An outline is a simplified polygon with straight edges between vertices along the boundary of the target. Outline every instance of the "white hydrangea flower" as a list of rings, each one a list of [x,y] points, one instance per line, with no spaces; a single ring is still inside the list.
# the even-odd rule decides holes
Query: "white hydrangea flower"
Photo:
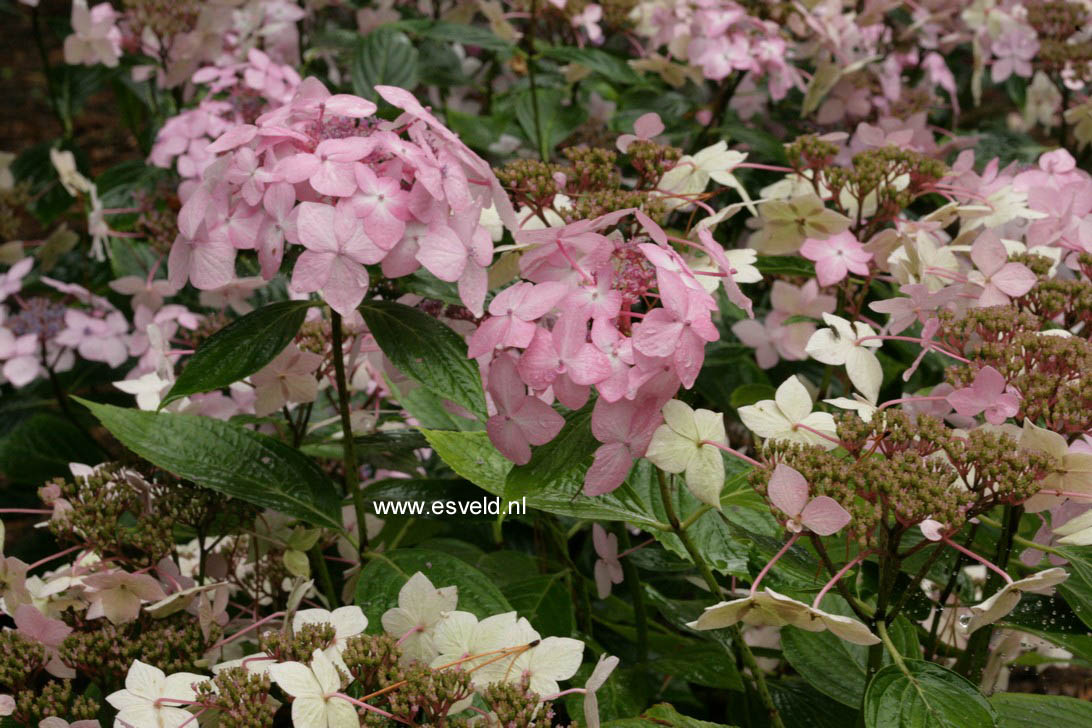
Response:
[[[836,427],[832,414],[812,411],[813,399],[798,377],[794,376],[789,378],[778,387],[774,400],[764,400],[752,405],[740,407],[738,413],[745,426],[755,434],[765,439],[778,440],[820,446],[829,450],[835,448],[836,444],[815,432],[822,433],[833,439],[836,435]],[[801,429],[801,425],[811,429]]]

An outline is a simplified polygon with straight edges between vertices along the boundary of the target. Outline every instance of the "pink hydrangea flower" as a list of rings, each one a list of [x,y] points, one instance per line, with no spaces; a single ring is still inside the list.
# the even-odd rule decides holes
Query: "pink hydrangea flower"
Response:
[[[984,412],[986,420],[991,424],[999,425],[1009,418],[1015,416],[1019,410],[1021,398],[1019,394],[1009,388],[1003,375],[990,365],[978,371],[971,386],[955,390],[946,396],[947,401],[959,415],[973,417]]]
[[[830,286],[842,281],[850,272],[866,277],[869,272],[868,262],[874,257],[848,230],[824,239],[808,238],[804,242],[799,251],[802,256],[814,262],[820,286]]]
[[[517,464],[525,464],[531,460],[531,446],[544,444],[555,438],[564,425],[565,419],[542,400],[527,394],[526,387],[520,379],[515,363],[509,355],[501,355],[490,365],[488,390],[497,412],[487,420],[486,429],[491,441],[503,455]]]

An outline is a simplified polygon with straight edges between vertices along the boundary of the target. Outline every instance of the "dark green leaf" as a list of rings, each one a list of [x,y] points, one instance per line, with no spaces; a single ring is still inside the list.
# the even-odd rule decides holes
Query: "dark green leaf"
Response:
[[[1092,703],[1065,696],[1015,693],[996,693],[989,698],[990,702],[999,715],[998,728],[1086,728],[1092,724]]]
[[[1058,548],[1069,561],[1069,578],[1057,587],[1058,593],[1062,595],[1073,611],[1085,625],[1092,627],[1092,547],[1063,547]]]
[[[856,709],[860,706],[867,682],[867,658],[868,648],[850,643],[827,631],[814,633],[799,629],[782,629],[782,648],[785,657],[796,672],[818,691],[847,706]]]
[[[708,645],[700,647],[688,647],[679,654],[661,658],[651,661],[650,665],[654,670],[687,682],[708,687],[737,691],[743,691],[743,681],[732,656],[720,646]]]
[[[675,728],[730,728],[727,724],[715,723],[697,719],[681,714],[671,705],[664,703],[660,703],[645,711],[640,717],[636,718],[611,721],[603,724],[603,728],[661,728],[666,725]]]
[[[858,711],[835,701],[811,687],[808,683],[800,679],[788,678],[769,682],[769,687],[773,701],[780,713],[784,724],[792,728],[844,728],[855,725]]]
[[[511,499],[556,489],[565,478],[583,481],[584,474],[590,466],[593,453],[600,445],[591,432],[591,419],[592,405],[588,404],[579,410],[568,414],[565,418],[566,422],[558,436],[548,443],[537,448],[528,464],[512,468],[506,477],[505,497]]]
[[[467,346],[458,334],[434,318],[421,311],[399,303],[378,300],[365,302],[359,309],[381,349],[396,367],[437,394],[469,410],[484,421],[486,417],[485,399],[477,364],[467,358]]]
[[[228,386],[258,371],[270,362],[292,342],[304,320],[311,303],[307,301],[282,301],[262,307],[234,321],[201,343],[162,402],[161,407],[188,395],[220,389]]]
[[[737,409],[740,407],[751,405],[764,400],[772,400],[775,395],[775,388],[769,384],[761,383],[751,383],[742,385],[733,390],[731,395],[730,402],[731,406]]]
[[[468,24],[437,21],[420,30],[422,34],[432,39],[454,42],[467,46],[476,46],[487,50],[504,51],[512,49],[513,45],[485,28]]]
[[[800,276],[815,277],[814,263],[798,256],[758,256],[754,266],[765,276]]]
[[[561,89],[553,88],[538,88],[534,94],[529,90],[517,92],[515,102],[516,117],[527,138],[533,141],[543,157],[548,157],[553,148],[576,130],[587,118],[587,112],[581,105],[573,104],[565,105],[565,95]],[[538,108],[536,123],[535,100]]]
[[[627,483],[611,493],[591,498],[582,494],[583,472],[558,480],[554,489],[526,496],[527,507],[560,515],[596,520],[627,521],[638,527],[661,528],[663,523],[655,519],[647,502]],[[458,432],[422,429],[422,432],[438,455],[458,474],[496,496],[504,496],[507,476],[513,465],[491,445],[486,432]]]
[[[921,660],[906,660],[907,676],[897,665],[887,665],[874,675],[865,692],[863,708],[865,728],[994,728],[997,724],[997,714],[992,706],[972,684],[959,675],[939,665]]]
[[[313,461],[298,451],[272,438],[210,417],[165,413],[155,413],[90,402],[80,399],[115,437],[136,454],[158,467],[197,484],[260,506],[273,509],[315,525],[341,530],[341,503],[332,483]]]
[[[96,464],[102,460],[103,454],[92,439],[67,419],[38,405],[39,411],[22,420],[0,438],[0,472],[9,482],[30,484],[36,487],[53,477],[67,475],[69,462],[78,462]]]
[[[381,26],[360,40],[350,62],[350,76],[354,93],[372,100],[379,98],[374,87],[378,85],[389,85],[412,89],[417,83],[418,53],[406,35],[391,28]]]
[[[481,618],[510,611],[511,607],[500,591],[478,570],[456,557],[441,551],[421,549],[398,549],[387,554],[374,552],[360,575],[355,602],[364,610],[368,618],[370,632],[382,632],[381,618],[384,612],[398,605],[398,594],[409,578],[419,570],[438,588],[453,585],[458,589],[457,609],[470,612]]]
[[[575,620],[573,600],[562,578],[562,573],[535,576],[503,585],[502,590],[509,603],[522,617],[526,617],[535,628],[544,636],[570,637],[575,629]]]
[[[640,83],[642,79],[629,65],[625,59],[596,48],[580,48],[569,46],[558,46],[542,50],[542,56],[566,63],[573,63],[581,65],[593,71],[602,75],[609,80],[623,84],[635,84]]]
[[[596,694],[598,701],[598,712],[605,725],[610,725],[614,722],[640,713],[648,704],[648,696],[653,694],[658,686],[651,683],[649,673],[638,667],[627,667],[624,660]],[[570,716],[581,719],[579,725],[583,725],[583,709],[584,695],[576,693],[565,697],[566,707]],[[570,681],[574,685],[583,685],[590,676],[595,666],[586,661]]]

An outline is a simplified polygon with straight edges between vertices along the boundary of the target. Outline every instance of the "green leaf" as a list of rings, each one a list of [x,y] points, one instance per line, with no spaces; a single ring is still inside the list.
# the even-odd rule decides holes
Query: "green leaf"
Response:
[[[629,65],[624,59],[602,50],[594,48],[580,48],[569,46],[559,46],[544,49],[541,54],[545,57],[567,63],[573,63],[581,65],[600,74],[609,80],[619,83],[632,85],[640,83],[642,79]]]
[[[1092,725],[1092,703],[1065,696],[1015,693],[996,693],[989,698],[990,702],[999,715],[998,728],[1038,728],[1042,726],[1053,728],[1085,728]]]
[[[503,594],[511,605],[522,617],[526,617],[543,636],[571,637],[575,627],[574,602],[562,579],[563,573],[556,574],[535,576],[506,584],[502,586]]]
[[[349,65],[351,82],[354,93],[376,101],[378,97],[374,87],[378,85],[389,85],[412,89],[417,83],[417,73],[418,53],[406,35],[391,28],[382,26],[360,39]]]
[[[765,276],[777,276],[782,275],[815,277],[814,263],[798,256],[758,256],[754,266]]]
[[[920,660],[906,660],[907,675],[896,665],[885,666],[874,675],[865,692],[863,708],[865,728],[995,728],[998,717],[993,707],[971,683],[959,675],[936,664]]]
[[[773,399],[776,391],[772,385],[761,383],[751,383],[742,385],[733,390],[730,399],[730,403],[732,407],[737,409],[744,406],[752,405],[760,401]]]
[[[610,721],[603,724],[603,728],[662,728],[667,725],[676,728],[731,728],[726,724],[716,723],[700,720],[681,714],[670,704],[660,703],[647,710],[638,718]]]
[[[859,706],[867,684],[867,660],[868,648],[850,643],[827,631],[814,633],[799,629],[782,629],[781,640],[784,657],[800,676],[822,694],[856,710]]]
[[[450,328],[423,312],[402,304],[386,301],[368,301],[359,309],[381,349],[396,367],[437,394],[467,409],[484,421],[486,417],[485,397],[477,364],[467,358],[467,347],[462,338]]]
[[[627,482],[611,493],[591,498],[583,495],[583,472],[574,471],[570,476],[555,482],[554,488],[526,496],[527,507],[560,515],[593,520],[628,521],[638,527],[660,529],[665,524],[653,516],[649,505]],[[421,428],[422,432],[435,452],[458,474],[496,496],[504,497],[507,477],[513,465],[494,448],[485,432],[461,432],[432,430]]]
[[[260,370],[285,349],[293,340],[305,319],[307,311],[313,304],[307,301],[282,301],[262,307],[234,321],[201,343],[162,402],[161,407],[188,395],[220,389],[228,386]]]
[[[79,399],[124,446],[154,465],[194,483],[265,508],[270,508],[312,524],[341,530],[341,503],[332,483],[314,461],[278,440],[213,418],[179,414],[149,412],[112,406]]]
[[[67,419],[39,405],[36,409],[41,410],[20,421],[0,438],[0,471],[7,482],[32,485],[36,488],[49,478],[68,475],[70,462],[97,463],[103,459],[103,453],[91,438]],[[3,412],[5,419],[12,416],[9,412]],[[11,404],[15,404],[16,396],[11,396]]]
[[[844,728],[855,725],[858,714],[856,706],[852,709],[836,701],[817,691],[803,680],[795,678],[785,678],[768,682],[772,698],[781,715],[784,725],[794,728]]]
[[[708,511],[686,529],[690,539],[712,568],[722,573],[727,573],[746,578],[749,552],[749,546],[735,535],[730,524],[718,512]],[[629,476],[634,488],[651,504],[652,512],[659,520],[666,522],[667,516],[654,467],[642,459]],[[727,460],[726,465],[727,478],[722,495],[722,508],[739,505],[745,501],[736,501],[742,494],[753,493],[746,481],[750,468],[741,468],[737,460]],[[680,521],[684,521],[703,506],[677,478],[672,493],[674,510]],[[668,551],[690,562],[691,557],[679,538],[671,531],[657,531],[652,534]]]
[[[511,50],[513,45],[485,28],[468,24],[437,21],[418,31],[423,35],[435,40],[456,42],[466,46],[476,46],[486,50],[501,51]]]
[[[611,721],[618,721],[640,713],[648,704],[648,696],[653,695],[659,686],[652,684],[649,673],[638,666],[628,667],[624,659],[603,686],[597,691],[598,713],[601,719],[609,725]],[[583,725],[583,712],[584,694],[574,693],[564,698],[569,715],[581,719],[580,725]],[[586,683],[596,665],[590,662],[585,662],[569,682],[573,685],[582,685]]]
[[[594,451],[600,446],[591,431],[591,419],[592,405],[589,403],[579,410],[569,413],[565,418],[566,422],[558,436],[548,443],[536,448],[531,459],[526,465],[513,467],[506,477],[505,497],[511,499],[555,489],[566,479],[576,479],[582,483],[585,474],[590,465]]]
[[[475,514],[468,511],[472,504],[482,505],[481,491],[461,479],[415,479],[393,478],[370,484],[364,491],[365,503],[388,502],[392,504],[400,502],[411,504],[423,503],[423,510],[418,516],[425,518],[440,518],[448,520],[455,516],[466,519],[494,521],[495,516],[480,512]],[[455,512],[433,513],[432,503],[442,501],[446,509],[450,503]],[[468,509],[466,513],[459,511],[460,506]]]
[[[742,678],[734,661],[720,646],[708,645],[697,647],[689,647],[679,654],[652,660],[650,667],[655,670],[687,682],[708,687],[737,691],[743,691],[744,687]]]
[[[1059,551],[1069,560],[1069,578],[1057,586],[1057,590],[1085,625],[1092,627],[1092,547],[1058,547]]]
[[[782,630],[782,647],[784,656],[800,676],[818,691],[851,708],[858,709],[867,684],[868,647],[852,644],[827,631],[815,633],[793,628]],[[914,626],[901,616],[888,628],[892,639],[901,654],[912,659],[918,659],[921,655]],[[855,618],[850,608],[841,597],[832,594],[826,597],[823,608],[830,613]],[[883,654],[883,664],[891,664],[891,659],[886,650]]]
[[[581,104],[564,105],[565,93],[559,88],[538,88],[533,95],[530,90],[517,92],[515,99],[516,118],[528,139],[532,140],[543,158],[548,158],[555,146],[575,131],[587,118],[587,113]],[[538,127],[535,120],[535,103],[536,98],[538,109]]]
[[[362,608],[368,618],[370,632],[382,631],[381,619],[384,612],[398,605],[398,594],[409,578],[419,570],[438,588],[453,585],[458,589],[457,609],[473,613],[480,618],[511,611],[511,607],[499,589],[479,571],[460,559],[442,551],[422,549],[400,549],[387,553],[368,552],[369,560],[361,573],[356,594],[356,604]]]

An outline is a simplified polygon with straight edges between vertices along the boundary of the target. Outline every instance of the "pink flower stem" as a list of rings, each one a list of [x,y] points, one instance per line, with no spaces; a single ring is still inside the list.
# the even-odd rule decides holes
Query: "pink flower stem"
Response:
[[[587,688],[570,688],[549,696],[540,699],[544,701],[551,701],[566,695],[575,694],[587,694]]]
[[[822,600],[827,592],[854,566],[864,560],[867,556],[871,554],[870,550],[863,551],[855,558],[842,567],[820,591],[814,601],[812,607],[814,609],[819,609]]]
[[[226,644],[251,631],[277,618],[285,616],[286,612],[276,612],[256,622],[231,636],[224,639],[210,647],[209,650],[213,650]]]
[[[0,509],[0,514],[24,514],[51,515],[54,511],[47,509],[31,509],[9,508]]]
[[[1041,490],[1036,494],[1042,494],[1053,495],[1057,497],[1061,497],[1079,499],[1092,499],[1092,494],[1058,490],[1047,489],[1045,490]]]
[[[847,449],[845,443],[836,438],[830,436],[809,426],[800,423],[796,423],[792,426],[795,428],[804,430],[812,433],[830,442]]]
[[[981,563],[1002,577],[1007,584],[1012,584],[1013,580],[1006,572],[994,563],[953,541],[948,536],[942,536],[940,540],[965,555]]]
[[[28,572],[33,569],[44,564],[73,552],[84,548],[82,543],[59,552],[35,562],[27,567]]]
[[[556,242],[557,247],[567,262],[571,265],[573,269],[581,275],[585,283],[591,284],[595,283],[594,279],[579,266],[571,256],[559,238]]]
[[[969,364],[970,360],[959,355],[944,348],[937,346],[935,342],[916,337],[897,335],[872,335],[858,338],[855,342],[859,344],[865,341],[874,340],[891,340],[912,342],[923,346],[928,345],[937,352],[942,353],[963,363]]]
[[[192,722],[196,720],[204,713],[209,709],[204,707],[203,709],[192,715],[179,726],[179,728],[183,728]]]
[[[726,445],[710,440],[704,440],[700,443],[703,445],[711,445],[740,459],[750,464],[755,467],[759,468],[763,467],[763,464],[756,460]]]
[[[397,720],[394,715],[381,709],[364,702],[351,697],[342,693],[333,693],[327,697],[335,697],[340,698],[349,702],[368,711],[373,712],[393,720]]]
[[[943,396],[911,396],[894,399],[883,403],[878,408],[878,410],[883,410],[890,406],[897,404],[909,402],[936,401],[942,401],[947,399]]]
[[[423,631],[423,627],[417,626],[410,630],[400,637],[396,643],[396,646],[401,646],[404,642],[406,640],[413,635]]]
[[[752,584],[750,591],[750,596],[754,595],[759,585],[768,572],[772,567],[791,547],[799,538],[801,533],[796,531],[792,536],[767,564],[761,570]]]
[[[654,538],[647,539],[648,540],[630,548],[618,554],[616,558],[620,559],[645,547],[655,542]]]
[[[754,163],[742,162],[734,166],[733,169],[738,168],[745,168],[772,171],[786,173],[792,173],[796,172],[792,168]]]

